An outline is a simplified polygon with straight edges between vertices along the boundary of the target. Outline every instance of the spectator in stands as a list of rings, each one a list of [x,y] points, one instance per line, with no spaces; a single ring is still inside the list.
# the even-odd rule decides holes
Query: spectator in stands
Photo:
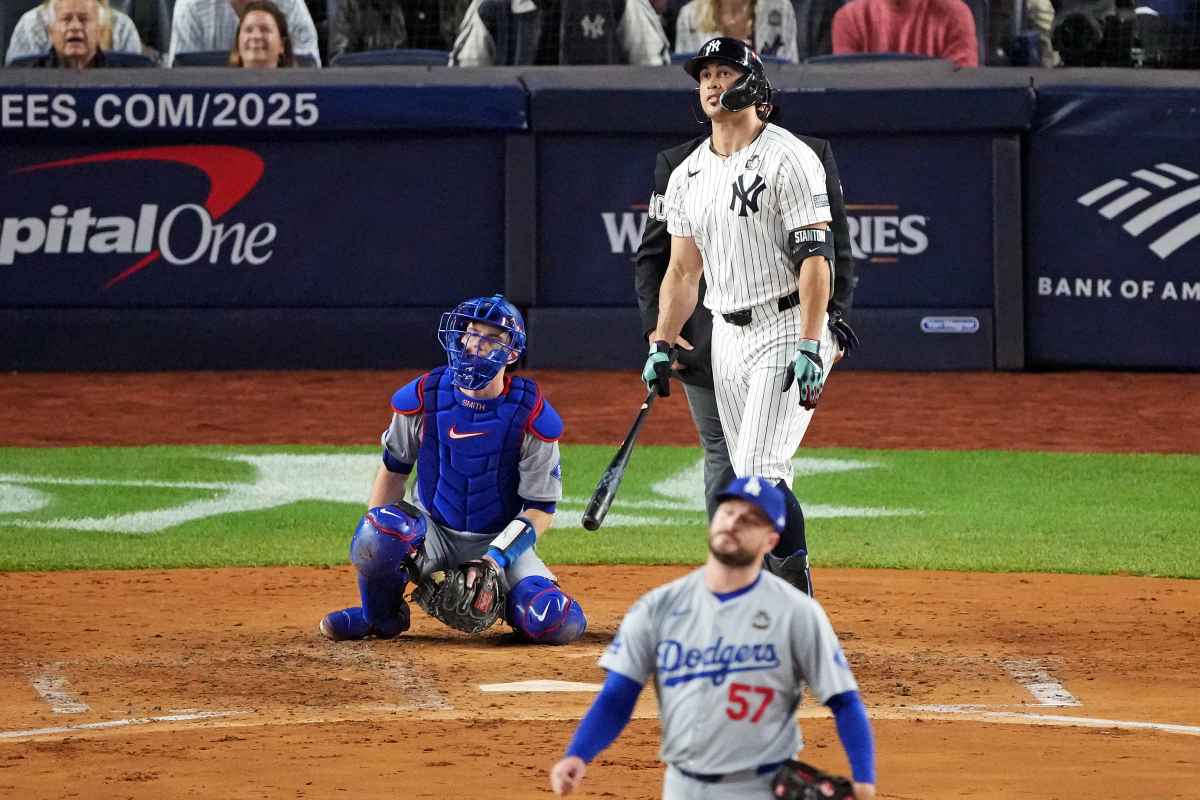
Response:
[[[691,0],[680,11],[676,25],[675,54],[695,54],[702,45],[711,39],[723,36],[739,39],[754,48],[762,56],[772,56],[787,62],[797,63],[797,28],[794,10],[789,0]]]
[[[994,2],[989,4],[989,41],[991,52],[988,56],[988,63],[1011,64],[1022,66],[1058,67],[1062,64],[1060,54],[1053,48],[1052,31],[1056,12],[1051,0],[1024,0],[1024,17],[1022,30],[1035,32],[1037,39],[1037,64],[1021,59],[1032,55],[1020,51],[1013,39],[1012,3]]]
[[[409,42],[405,15],[398,0],[339,0],[330,33],[330,56],[334,57],[346,53],[373,50],[405,48]]]
[[[177,0],[173,11],[170,47],[165,63],[170,67],[179,53],[230,50],[235,47],[240,13],[250,0]],[[305,57],[317,66],[321,63],[316,29],[311,16],[303,0],[276,0],[276,4],[287,20],[287,27],[290,32],[292,52],[297,57]]]
[[[234,46],[231,51],[229,62],[231,66],[244,68],[267,69],[295,66],[286,18],[275,3],[268,0],[251,0],[242,8]]]
[[[832,54],[833,50],[832,39],[832,19],[837,10],[843,6],[846,0],[793,0],[793,7],[797,24],[797,42],[798,60],[802,62],[809,57]]]
[[[470,0],[438,0],[439,6],[439,22],[442,36],[447,48],[453,47],[466,12],[471,4]]]
[[[30,67],[82,69],[101,68],[107,66],[100,44],[100,12],[97,0],[51,0],[49,8],[51,12],[49,31],[50,46],[47,53],[40,58],[25,65]]]
[[[52,0],[46,0],[42,4],[25,12],[14,27],[4,62],[11,64],[17,58],[46,55],[51,46],[49,30],[53,14],[51,7]],[[107,0],[97,0],[99,19],[99,46],[101,50],[143,53],[143,46],[135,25],[128,15],[108,7]]]
[[[532,63],[540,65],[567,63],[616,63],[657,66],[670,64],[669,44],[658,16],[648,0],[584,0],[574,3],[572,20],[578,19],[580,25],[562,24],[563,10],[568,0],[486,0],[473,0],[466,12],[449,60],[450,66],[489,66],[508,63],[505,53],[497,56],[493,16],[481,14],[481,9],[487,4],[490,11],[519,17],[525,14],[540,15],[540,34],[533,48],[537,51]],[[588,13],[577,13],[585,8]]]
[[[834,54],[894,52],[917,54],[950,60],[960,67],[979,67],[979,48],[973,16],[967,4],[960,0],[852,0],[835,13],[832,25]]]

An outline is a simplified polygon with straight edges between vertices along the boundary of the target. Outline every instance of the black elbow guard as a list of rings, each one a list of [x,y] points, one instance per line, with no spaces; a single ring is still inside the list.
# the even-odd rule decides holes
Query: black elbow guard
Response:
[[[789,232],[787,242],[788,255],[798,271],[807,258],[815,256],[824,256],[832,270],[835,259],[833,233],[827,229],[815,228],[799,228]]]

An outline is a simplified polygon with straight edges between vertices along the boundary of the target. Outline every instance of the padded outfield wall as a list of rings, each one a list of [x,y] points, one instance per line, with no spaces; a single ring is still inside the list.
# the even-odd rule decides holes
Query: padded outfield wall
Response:
[[[387,68],[286,71],[267,76],[222,70],[124,71],[85,74],[0,70],[0,219],[0,369],[377,368],[425,366],[442,358],[433,333],[438,314],[463,296],[504,290],[526,309],[531,333],[530,367],[638,368],[643,350],[633,288],[632,254],[644,226],[655,152],[703,131],[691,116],[691,81],[679,68],[474,69]],[[783,126],[833,141],[846,195],[860,278],[852,319],[867,344],[845,367],[897,369],[1017,369],[1027,366],[1198,367],[1198,349],[1186,335],[1200,314],[1200,244],[1190,237],[1196,161],[1198,79],[1163,72],[959,70],[932,64],[773,68]]]

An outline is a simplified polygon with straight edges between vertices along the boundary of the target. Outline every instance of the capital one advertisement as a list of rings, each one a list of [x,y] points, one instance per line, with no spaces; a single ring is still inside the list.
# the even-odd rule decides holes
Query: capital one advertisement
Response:
[[[831,138],[846,200],[851,245],[861,279],[855,298],[856,306],[888,308],[991,307],[993,300],[992,243],[992,161],[990,136],[956,137],[853,136]],[[633,260],[649,215],[656,152],[683,142],[683,137],[632,137],[544,136],[539,145],[539,301],[546,305],[565,306],[584,305],[635,306]],[[730,200],[738,188],[730,185]]]
[[[1042,136],[1034,139],[1030,175],[1030,216],[1026,279],[1026,305],[1029,357],[1033,364],[1129,368],[1200,368],[1200,188],[1200,151],[1192,143],[1170,138]]]
[[[315,142],[74,148],[7,148],[0,156],[0,305],[8,307],[206,307],[342,306],[353,307],[449,305],[465,294],[495,291],[503,283],[503,143],[479,137],[455,139],[452,154],[445,143],[416,137],[392,142]]]

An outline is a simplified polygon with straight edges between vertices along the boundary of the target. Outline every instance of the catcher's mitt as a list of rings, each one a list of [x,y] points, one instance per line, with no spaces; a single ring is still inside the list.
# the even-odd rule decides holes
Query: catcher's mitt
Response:
[[[786,800],[854,800],[855,795],[851,781],[843,777],[827,773],[806,763],[794,760],[787,760],[772,779],[772,793],[774,797]]]
[[[478,634],[492,626],[504,611],[506,592],[497,566],[488,559],[467,562],[448,572],[436,572],[419,582],[411,598],[428,614],[452,628],[471,634]]]

